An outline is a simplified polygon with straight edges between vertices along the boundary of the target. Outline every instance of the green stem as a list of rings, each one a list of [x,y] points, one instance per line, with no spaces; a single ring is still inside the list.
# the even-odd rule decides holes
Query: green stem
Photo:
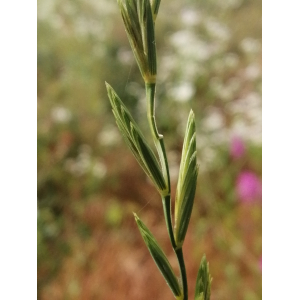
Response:
[[[168,195],[162,198],[162,199],[164,215],[166,222],[168,232],[172,246],[175,252],[176,244],[174,236],[172,224],[171,209],[171,200],[170,195]]]
[[[168,194],[162,197],[164,214],[166,222],[168,232],[174,252],[175,252],[179,263],[183,292],[184,297],[183,300],[188,300],[188,292],[187,279],[185,265],[183,255],[182,248],[176,249],[176,243],[174,237],[172,222],[171,211],[170,183],[169,168],[163,139],[163,135],[159,134],[156,124],[155,117],[155,95],[156,83],[145,83],[146,90],[147,104],[147,115],[155,145],[157,149],[165,181],[166,181],[168,189]]]
[[[188,289],[186,272],[184,260],[183,255],[182,248],[180,248],[176,249],[176,244],[173,231],[171,213],[171,200],[170,195],[168,195],[162,198],[163,208],[165,218],[168,232],[174,252],[176,254],[179,265],[183,291],[184,296],[183,300],[188,300]]]
[[[163,135],[159,134],[157,128],[155,118],[155,94],[156,84],[154,83],[146,83],[145,86],[146,90],[147,106],[147,113],[148,121],[150,126],[153,139],[158,152],[164,178],[168,188],[168,195],[170,192],[170,178],[169,173],[168,162],[167,158],[164,144]]]
[[[183,300],[188,300],[188,290],[187,279],[185,265],[184,261],[182,248],[178,248],[180,249],[176,249],[175,251],[178,261],[180,268],[181,278],[182,282],[183,294],[184,295]]]

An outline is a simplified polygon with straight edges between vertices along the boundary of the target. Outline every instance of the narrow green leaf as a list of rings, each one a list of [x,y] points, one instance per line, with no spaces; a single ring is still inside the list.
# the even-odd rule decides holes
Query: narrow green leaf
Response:
[[[141,131],[124,104],[110,85],[106,83],[108,94],[116,121],[118,127],[120,131],[123,136],[126,143],[129,147],[138,162],[147,175],[152,181],[162,196],[167,193],[167,188],[159,163],[156,157],[147,142]]]
[[[167,258],[165,254],[154,237],[153,235],[143,222],[138,217],[134,212],[134,216],[138,227],[145,243],[149,251],[161,273],[165,279],[168,285],[177,299],[181,299],[182,293],[179,283]]]
[[[123,123],[118,121],[116,116],[114,112],[113,112],[115,116],[118,127],[124,139],[124,140],[132,152],[134,156],[138,162],[149,178],[151,178],[151,175],[148,170],[144,162],[141,158],[138,150],[136,145],[134,143],[130,136],[131,135],[126,134],[126,130],[128,129],[124,128],[124,127]]]
[[[153,16],[154,22],[158,13],[159,8],[161,0],[151,0],[151,6],[153,14]]]
[[[183,247],[182,246],[187,230],[192,211],[194,200],[197,182],[198,170],[196,154],[196,145],[195,120],[193,111],[191,111],[188,119],[183,146],[182,153],[180,168],[179,172],[179,176],[176,193],[175,206],[175,216],[174,235],[177,248]]]
[[[118,2],[125,27],[128,39],[145,82],[156,82],[156,51],[154,29],[154,24],[151,6],[149,0],[118,0]],[[156,2],[155,4],[155,9],[158,9]]]
[[[126,134],[130,134],[131,130],[130,122],[131,123],[132,123],[142,138],[145,139],[145,138],[142,133],[137,124],[126,107],[112,87],[107,83],[105,83],[107,89],[110,102],[115,116],[117,120],[125,125],[124,127],[126,130]]]
[[[210,298],[211,283],[212,279],[210,274],[209,271],[209,265],[206,259],[206,255],[203,255],[200,265],[198,273],[196,282],[195,295],[195,300],[209,300]]]
[[[188,227],[192,211],[194,200],[195,193],[196,189],[198,170],[194,168],[193,172],[190,173],[191,177],[189,180],[187,179],[183,187],[184,192],[183,193],[183,198],[181,203],[180,212],[178,216],[178,218],[175,222],[175,240],[177,248],[178,248],[182,247]]]
[[[140,25],[137,9],[136,1],[128,0],[118,0],[118,2],[120,9],[124,25],[125,25],[126,33],[131,47],[142,75],[147,73],[147,60],[143,48],[143,41],[141,31],[141,23]]]
[[[147,52],[148,64],[150,75],[155,76],[156,74],[157,63],[156,62],[156,45],[155,40],[154,23],[152,13],[152,11],[149,0],[143,0],[145,1],[145,5],[146,23],[145,25],[147,34]]]
[[[137,11],[138,15],[139,23],[141,27],[141,31],[143,46],[144,52],[146,52],[145,49],[146,42],[146,38],[145,25],[144,27],[145,21],[145,16],[146,18],[145,11],[145,1],[143,0],[137,0]]]

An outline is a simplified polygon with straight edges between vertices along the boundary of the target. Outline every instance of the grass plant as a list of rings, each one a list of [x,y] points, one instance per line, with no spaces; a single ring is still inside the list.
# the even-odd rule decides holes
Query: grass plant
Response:
[[[106,86],[112,109],[117,125],[132,153],[144,171],[151,180],[161,196],[164,215],[171,244],[178,261],[181,276],[178,280],[166,255],[149,229],[135,213],[134,217],[143,239],[150,253],[176,299],[188,300],[188,286],[184,258],[182,249],[189,223],[193,207],[196,189],[198,172],[196,144],[196,134],[195,115],[191,109],[187,123],[181,158],[178,183],[176,193],[174,215],[172,219],[170,177],[167,157],[163,135],[158,132],[155,115],[155,99],[157,67],[155,33],[155,21],[159,10],[160,0],[118,0],[118,3],[130,45],[144,81],[147,105],[147,117],[152,136],[156,148],[157,156],[125,105],[112,87],[106,82]],[[196,282],[195,300],[210,300],[210,292],[211,278],[207,260],[203,254]]]

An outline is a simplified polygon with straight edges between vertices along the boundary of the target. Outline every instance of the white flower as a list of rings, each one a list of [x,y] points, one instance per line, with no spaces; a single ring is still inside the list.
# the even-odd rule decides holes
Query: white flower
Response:
[[[181,14],[181,17],[182,23],[188,26],[193,26],[199,24],[202,18],[201,13],[198,11],[197,11],[190,9],[184,9]]]
[[[256,40],[252,38],[246,38],[241,41],[241,45],[240,45],[243,51],[250,54],[254,54],[259,52],[260,50],[260,43]]]
[[[186,30],[182,30],[173,34],[170,39],[171,44],[177,49],[178,53],[182,55],[185,58],[189,60],[204,61],[208,59],[211,55],[211,47],[205,42],[199,39],[193,32]]]
[[[125,65],[131,65],[134,60],[134,58],[131,50],[126,48],[119,48],[121,49],[117,52],[117,56],[120,62]]]
[[[71,112],[68,109],[61,106],[60,107],[56,107],[52,109],[51,114],[51,116],[54,122],[59,123],[67,123],[71,120],[72,116]]]
[[[116,128],[112,126],[106,126],[98,135],[98,141],[101,145],[106,146],[112,146],[116,144],[120,141],[120,134]]]
[[[215,130],[222,129],[225,125],[224,119],[223,116],[219,110],[215,108],[211,108],[208,112],[206,117],[203,121],[203,126],[208,130]]]
[[[245,77],[250,80],[254,80],[259,78],[261,74],[261,72],[259,66],[257,64],[254,64],[250,65],[245,69],[244,74]]]
[[[214,37],[222,41],[226,41],[229,40],[230,36],[230,32],[229,31],[225,24],[222,24],[214,20],[210,19],[209,18],[206,22],[206,28],[209,33]]]
[[[193,85],[191,83],[187,82],[183,82],[175,86],[170,90],[170,94],[174,99],[176,101],[180,102],[184,102],[188,101],[193,97],[195,93],[195,89]]]

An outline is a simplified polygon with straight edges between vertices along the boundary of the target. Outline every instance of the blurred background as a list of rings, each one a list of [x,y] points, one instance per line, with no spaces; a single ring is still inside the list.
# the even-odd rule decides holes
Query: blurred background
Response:
[[[171,247],[164,221],[160,197],[127,148],[117,129],[105,89],[105,80],[111,84],[125,103],[149,139],[150,134],[146,120],[145,93],[142,79],[127,40],[117,2],[110,0],[38,0],[37,64],[38,68],[37,112],[38,214],[37,226],[38,248],[38,265],[37,276],[38,299],[104,300],[127,299],[173,299],[173,295],[155,265],[139,233],[132,214],[136,212],[152,231],[170,258],[171,265],[178,272],[177,263]],[[189,110],[193,109],[196,114],[198,158],[200,172],[192,217],[183,249],[186,260],[190,299],[194,298],[196,276],[202,255],[206,253],[213,279],[211,300],[254,300],[261,299],[262,246],[261,172],[261,0],[162,0],[156,24],[158,74],[156,112],[159,131],[164,134],[174,192],[176,187],[183,137]]]

